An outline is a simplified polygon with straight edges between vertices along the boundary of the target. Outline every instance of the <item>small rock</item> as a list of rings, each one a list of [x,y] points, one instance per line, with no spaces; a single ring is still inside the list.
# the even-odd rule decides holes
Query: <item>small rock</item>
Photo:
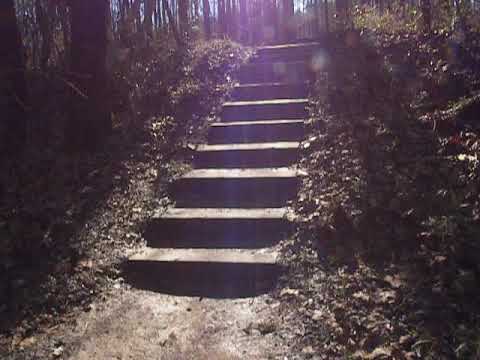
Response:
[[[314,356],[315,352],[312,346],[307,346],[302,349],[302,353],[308,357]]]
[[[59,357],[63,354],[64,350],[63,346],[59,346],[54,349],[52,355],[53,353],[53,356],[58,358]]]
[[[313,321],[319,321],[323,319],[323,312],[319,310],[315,310],[312,315],[311,317]]]

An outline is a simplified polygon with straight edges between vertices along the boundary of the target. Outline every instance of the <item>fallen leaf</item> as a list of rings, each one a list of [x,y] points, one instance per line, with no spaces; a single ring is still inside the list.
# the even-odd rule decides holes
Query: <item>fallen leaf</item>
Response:
[[[403,280],[398,276],[400,275],[396,275],[390,276],[392,275],[387,275],[386,277],[385,275],[384,281],[388,283],[392,288],[399,288],[404,284]]]
[[[368,302],[366,301],[370,301],[370,296],[364,292],[361,292],[361,291],[353,294],[353,297],[356,299],[362,300]]]
[[[284,288],[280,293],[280,295],[281,297],[286,295],[297,296],[299,295],[299,291],[298,289]]]
[[[22,350],[23,349],[27,348],[37,343],[37,339],[33,336],[23,339],[19,344],[19,346]]]

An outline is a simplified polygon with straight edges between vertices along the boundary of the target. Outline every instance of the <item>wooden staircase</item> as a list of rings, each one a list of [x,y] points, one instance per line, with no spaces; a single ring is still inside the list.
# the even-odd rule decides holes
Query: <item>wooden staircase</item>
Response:
[[[220,121],[209,128],[208,144],[196,147],[193,164],[195,168],[173,183],[169,191],[177,206],[153,217],[146,231],[147,249],[129,258],[127,275],[135,286],[178,295],[220,297],[245,297],[267,292],[274,286],[280,270],[275,247],[280,240],[292,232],[294,215],[287,206],[296,196],[302,174],[296,167],[299,146],[304,134],[304,122],[307,116],[307,85],[311,77],[309,60],[318,43],[273,46],[260,48],[252,61],[241,69],[239,76],[240,84],[235,87],[231,101],[224,104]]]

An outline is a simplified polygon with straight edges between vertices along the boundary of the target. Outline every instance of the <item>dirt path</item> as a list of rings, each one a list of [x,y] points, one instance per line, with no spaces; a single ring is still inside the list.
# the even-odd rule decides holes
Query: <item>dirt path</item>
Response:
[[[103,359],[284,359],[284,354],[288,353],[284,338],[286,329],[282,329],[278,302],[267,295],[246,299],[211,299],[173,296],[126,288],[120,288],[113,291],[106,301],[99,301],[93,304],[90,311],[82,314],[73,323],[64,325],[47,335],[51,348],[46,348],[37,353],[38,358],[60,358],[80,360]]]

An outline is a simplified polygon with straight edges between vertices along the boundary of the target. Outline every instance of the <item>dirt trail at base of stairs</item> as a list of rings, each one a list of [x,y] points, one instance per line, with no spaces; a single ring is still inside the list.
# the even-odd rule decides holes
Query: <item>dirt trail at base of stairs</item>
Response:
[[[64,353],[56,358],[81,360],[102,359],[247,359],[284,359],[287,349],[285,338],[287,334],[286,329],[281,330],[280,304],[268,295],[243,299],[211,299],[173,296],[138,290],[120,288],[104,301],[99,301],[91,305],[91,310],[80,315],[73,324],[60,326],[55,332],[57,336],[56,344],[63,343]]]

